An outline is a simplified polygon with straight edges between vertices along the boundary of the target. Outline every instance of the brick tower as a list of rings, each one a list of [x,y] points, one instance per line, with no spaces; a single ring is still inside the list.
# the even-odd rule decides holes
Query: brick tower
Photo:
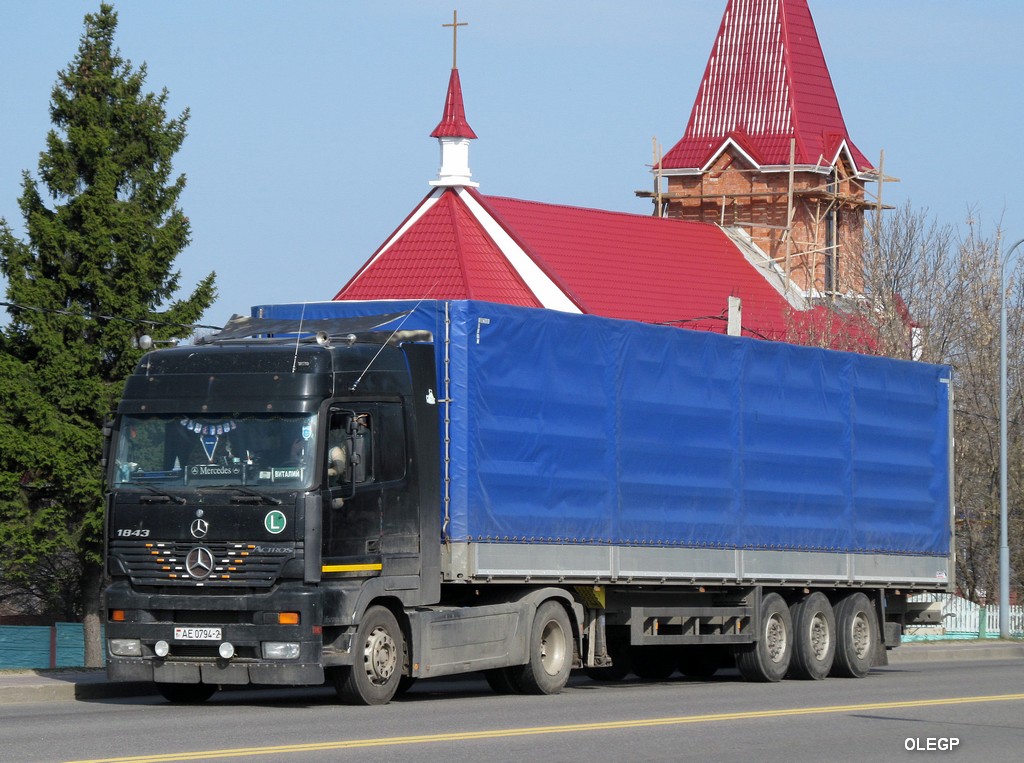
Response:
[[[658,214],[742,229],[810,301],[861,292],[860,255],[863,239],[866,182],[878,180],[878,174],[849,137],[806,0],[729,0],[683,138],[663,156],[655,172],[666,178],[667,190],[658,194]]]

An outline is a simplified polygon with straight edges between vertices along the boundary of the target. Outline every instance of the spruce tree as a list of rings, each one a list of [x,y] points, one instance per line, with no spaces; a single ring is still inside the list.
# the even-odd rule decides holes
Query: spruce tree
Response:
[[[16,238],[6,221],[0,218],[0,269],[6,278],[10,320],[0,334],[0,529],[0,572],[9,587],[42,598],[50,610],[70,606],[85,622],[87,664],[100,665],[99,637],[102,566],[103,495],[101,461],[103,420],[114,409],[125,379],[139,359],[138,336],[148,334],[159,340],[185,336],[215,299],[214,272],[201,281],[187,298],[176,298],[181,278],[174,261],[190,241],[189,222],[177,204],[185,185],[184,175],[173,176],[172,159],[185,138],[188,111],[170,119],[165,110],[169,93],[145,93],[146,66],[135,69],[113,45],[118,15],[106,4],[87,16],[77,55],[59,75],[52,92],[50,110],[52,125],[38,164],[39,182],[24,172],[19,203],[27,238]]]

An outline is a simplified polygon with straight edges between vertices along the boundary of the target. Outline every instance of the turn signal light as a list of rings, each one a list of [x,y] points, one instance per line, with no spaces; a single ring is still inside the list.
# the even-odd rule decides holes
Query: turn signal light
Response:
[[[110,610],[109,615],[109,621],[114,622],[125,622],[125,611],[117,609],[115,610]]]
[[[299,612],[282,612],[278,614],[278,623],[282,625],[298,625],[300,621]]]

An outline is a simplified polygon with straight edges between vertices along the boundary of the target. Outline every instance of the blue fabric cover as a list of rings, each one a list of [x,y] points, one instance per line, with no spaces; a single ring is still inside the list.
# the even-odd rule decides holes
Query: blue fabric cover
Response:
[[[438,369],[437,397],[444,395],[445,305],[450,318],[451,498],[449,536],[453,541],[577,543],[948,555],[950,538],[949,368],[638,323],[473,301],[415,302],[318,302],[256,307],[252,314],[273,318],[371,315],[413,309],[400,327],[434,331]]]

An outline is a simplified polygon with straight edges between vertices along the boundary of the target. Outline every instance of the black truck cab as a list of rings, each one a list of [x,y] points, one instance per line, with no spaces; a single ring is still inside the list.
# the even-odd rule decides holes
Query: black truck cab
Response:
[[[437,602],[439,594],[439,522],[437,510],[437,413],[432,396],[414,392],[436,388],[432,345],[410,342],[360,341],[353,334],[343,340],[237,340],[148,352],[128,381],[115,421],[108,463],[107,548],[107,665],[111,680],[155,680],[168,698],[201,700],[223,684],[322,684],[327,669],[352,663],[351,638],[366,599],[391,599],[398,609]]]

